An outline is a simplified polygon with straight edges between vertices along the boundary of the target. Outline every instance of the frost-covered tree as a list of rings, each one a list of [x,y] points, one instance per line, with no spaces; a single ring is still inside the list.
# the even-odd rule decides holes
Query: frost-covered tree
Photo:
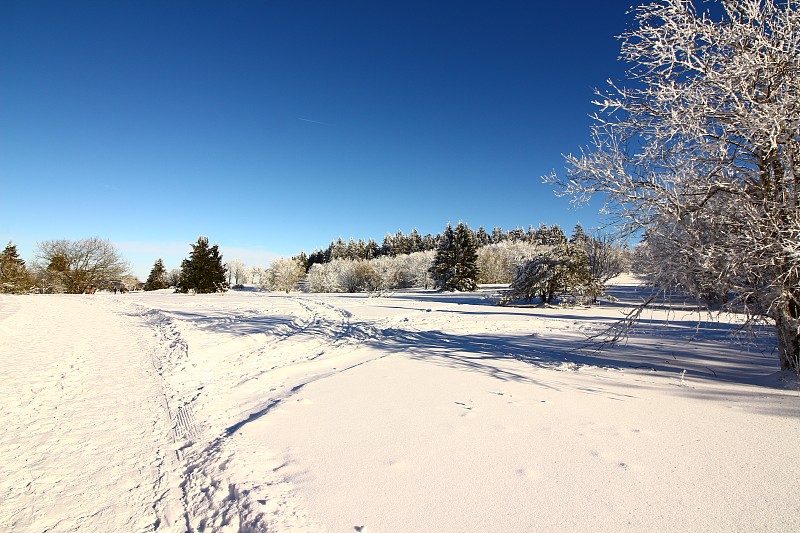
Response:
[[[800,0],[720,0],[714,13],[699,13],[694,1],[662,0],[636,9],[636,25],[622,35],[622,58],[629,63],[629,87],[614,85],[599,98],[600,111],[593,129],[593,146],[578,156],[569,156],[567,176],[546,178],[580,204],[599,192],[607,201],[606,210],[625,233],[646,229],[651,252],[670,260],[661,264],[679,271],[659,273],[655,278],[660,284],[680,283],[694,290],[691,279],[700,280],[699,290],[711,283],[715,290],[731,290],[728,306],[746,310],[753,317],[766,319],[774,323],[782,368],[800,372]]]
[[[610,279],[628,270],[631,262],[630,253],[628,249],[615,243],[608,235],[600,234],[579,241],[576,245],[586,253],[589,266],[592,277],[600,283],[605,283]]]
[[[55,240],[43,241],[38,244],[38,266],[46,291],[64,292],[78,294],[87,292],[105,286],[109,281],[121,279],[129,266],[109,241],[94,237],[75,241],[67,240]]]
[[[317,293],[339,292],[342,290],[337,276],[330,263],[321,262],[312,264],[307,274],[307,286],[309,291]]]
[[[255,265],[249,269],[249,273],[248,274],[251,281],[254,285],[262,285],[265,281],[265,269],[259,265]],[[304,263],[304,274],[306,268]]]
[[[9,242],[6,247],[0,255],[0,292],[7,293],[24,293],[31,289],[31,279],[26,268],[25,262],[19,255],[16,246]]]
[[[563,243],[560,247],[550,248],[533,258],[526,261],[519,267],[514,280],[501,301],[501,305],[520,299],[529,301],[539,297],[542,303],[551,304],[555,296],[568,296],[592,300],[602,293],[602,285],[592,278],[585,252],[576,246]]]
[[[272,262],[271,266],[267,270],[263,277],[262,286],[270,290],[281,291],[288,293],[306,276],[305,268],[301,260],[294,258],[281,258]]]
[[[430,251],[394,256],[382,256],[371,261],[338,259],[327,263],[315,263],[307,274],[307,287],[310,292],[352,292],[385,290],[414,287],[427,288],[433,284],[428,272],[436,252]]]
[[[496,244],[489,244],[478,249],[478,258],[477,263],[480,274],[478,279],[478,283],[493,284],[499,284],[510,283],[514,280],[517,270],[522,263],[542,253],[547,247],[531,244],[527,242],[518,242],[504,241]]]
[[[169,275],[164,266],[162,259],[158,258],[154,264],[144,285],[144,290],[149,291],[168,288],[170,284],[169,281]]]
[[[246,282],[246,280],[248,269],[244,261],[240,259],[231,259],[224,264],[228,274],[228,285],[239,285]]]
[[[178,287],[180,282],[181,268],[174,268],[169,271],[169,287]]]
[[[191,244],[192,248],[189,258],[182,260],[180,280],[176,291],[186,293],[190,291],[197,293],[203,293],[224,292],[229,286],[226,276],[226,270],[222,262],[222,256],[219,252],[218,245],[209,246],[209,241],[207,237],[200,236],[196,244]]]
[[[121,280],[121,287],[123,291],[130,292],[139,290],[139,289],[142,284],[138,277],[129,273],[122,276]]]

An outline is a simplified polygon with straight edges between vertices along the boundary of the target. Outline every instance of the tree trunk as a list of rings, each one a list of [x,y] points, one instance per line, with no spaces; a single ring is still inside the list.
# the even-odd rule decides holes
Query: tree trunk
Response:
[[[782,370],[791,370],[796,373],[800,374],[800,320],[796,317],[792,317],[790,313],[785,313],[775,319],[776,325],[776,334],[778,342],[778,348],[780,361]]]

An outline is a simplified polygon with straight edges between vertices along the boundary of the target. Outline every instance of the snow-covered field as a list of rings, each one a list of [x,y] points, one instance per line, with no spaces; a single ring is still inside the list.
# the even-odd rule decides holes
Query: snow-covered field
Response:
[[[800,439],[800,392],[796,381],[778,371],[768,331],[759,345],[735,336],[736,319],[716,321],[675,304],[648,310],[627,343],[599,353],[583,348],[587,336],[618,320],[643,294],[633,278],[620,278],[611,292],[619,301],[586,308],[496,307],[489,289],[469,295],[413,291],[379,295],[270,294],[247,292],[194,296],[161,291],[152,293],[0,297],[0,531],[498,531],[799,531],[800,464],[795,449]]]

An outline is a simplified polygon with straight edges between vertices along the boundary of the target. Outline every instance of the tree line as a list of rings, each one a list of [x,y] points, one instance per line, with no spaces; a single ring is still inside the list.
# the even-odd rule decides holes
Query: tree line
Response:
[[[295,257],[303,263],[307,271],[316,263],[328,263],[337,259],[362,260],[370,260],[382,257],[392,257],[411,254],[416,252],[436,250],[443,237],[443,233],[421,235],[415,227],[407,236],[401,229],[395,234],[387,233],[380,245],[373,239],[364,240],[351,238],[346,242],[341,236],[324,249],[317,249],[307,256],[303,251]],[[558,225],[549,226],[542,224],[537,229],[530,225],[527,231],[518,227],[512,230],[504,230],[500,227],[495,227],[490,234],[482,226],[475,230],[468,228],[478,247],[507,241],[549,245],[566,239],[564,232]]]
[[[473,291],[480,284],[511,284],[502,302],[507,303],[520,299],[531,300],[541,298],[541,303],[552,303],[555,297],[592,300],[602,293],[604,282],[629,268],[631,263],[631,251],[624,245],[619,245],[606,236],[590,236],[577,224],[570,238],[556,225],[526,232],[495,232],[505,238],[481,242],[480,234],[461,221],[454,229],[450,224],[438,236],[436,250],[425,250],[404,254],[380,256],[372,259],[358,258],[335,258],[328,262],[314,263],[309,265],[305,288],[312,292],[367,292],[416,287],[449,291]],[[529,280],[534,271],[526,266],[536,261],[549,267],[540,268],[536,282]],[[294,257],[296,263],[302,266],[302,258]]]

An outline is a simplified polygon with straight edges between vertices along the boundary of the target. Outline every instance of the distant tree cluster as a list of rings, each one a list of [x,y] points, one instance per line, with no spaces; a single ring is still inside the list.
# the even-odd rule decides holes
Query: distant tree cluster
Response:
[[[538,297],[543,304],[551,304],[557,296],[581,302],[594,302],[604,291],[604,283],[631,268],[631,254],[627,247],[618,245],[605,235],[591,236],[578,224],[569,240],[561,239],[554,245],[528,245],[520,250],[519,244],[509,250],[518,254],[511,260],[509,252],[488,254],[486,259],[501,278],[504,283],[513,269],[513,275],[508,288],[500,303],[507,304],[516,300],[532,301]]]
[[[351,238],[346,242],[340,237],[325,249],[316,250],[307,256],[304,252],[296,256],[306,267],[306,272],[315,264],[331,262],[336,259],[361,260],[370,260],[382,257],[393,257],[423,251],[436,251],[444,234],[421,236],[415,228],[407,236],[400,230],[394,235],[387,233],[380,245],[372,239],[367,240]],[[530,225],[527,231],[520,228],[506,231],[499,227],[495,227],[490,235],[483,227],[473,230],[467,227],[477,248],[492,244],[507,242],[525,242],[544,245],[556,245],[566,241],[566,235],[558,225],[541,225],[535,229]]]
[[[433,284],[429,271],[435,252],[431,250],[396,256],[385,256],[370,260],[336,259],[328,263],[317,263],[312,265],[306,276],[307,289],[311,292],[368,292],[417,287],[422,288],[431,288]]]
[[[416,287],[453,291],[473,291],[481,283],[509,284],[519,292],[507,294],[506,303],[519,299],[541,298],[547,304],[557,297],[596,298],[607,280],[630,268],[628,247],[617,245],[605,236],[589,236],[578,224],[569,240],[561,227],[543,225],[536,229],[504,231],[497,227],[491,236],[481,229],[474,231],[464,223],[459,223],[455,229],[448,224],[444,231],[435,237],[436,249],[414,252],[410,254],[382,255],[372,259],[352,258],[346,254],[330,261],[312,262],[303,254],[292,259],[299,265],[309,264],[305,287],[312,292],[364,292]],[[558,263],[542,292],[531,291],[531,282],[526,278],[535,271],[529,264],[537,259],[540,263],[548,257]],[[350,246],[341,242],[338,249],[345,251]]]

